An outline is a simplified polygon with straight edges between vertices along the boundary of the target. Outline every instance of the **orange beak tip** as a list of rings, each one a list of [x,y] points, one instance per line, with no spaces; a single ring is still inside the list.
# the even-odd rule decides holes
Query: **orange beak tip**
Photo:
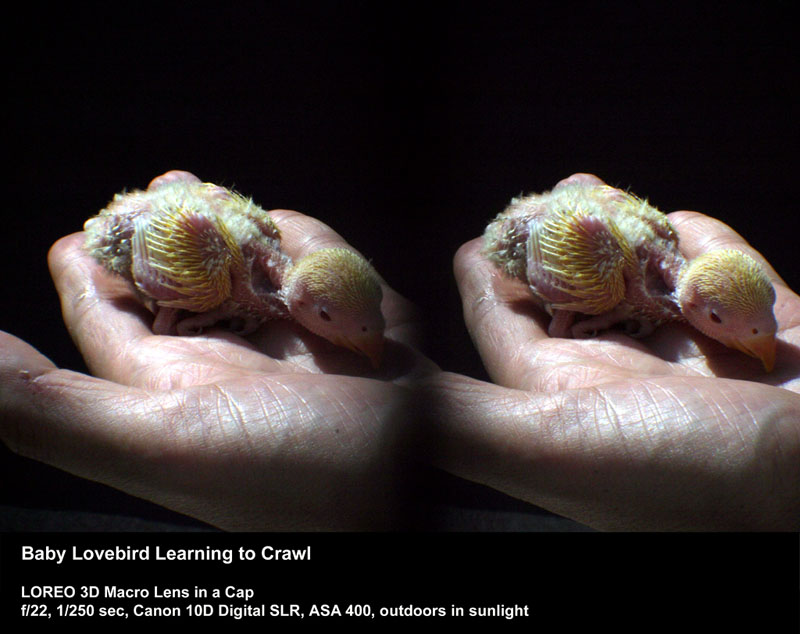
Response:
[[[381,337],[371,336],[347,342],[346,347],[357,353],[367,357],[370,361],[371,365],[376,369],[380,367],[383,358],[384,338],[381,334]]]
[[[755,337],[735,342],[735,347],[747,354],[761,360],[766,372],[771,372],[775,366],[776,348],[776,339],[774,335],[767,335],[763,336]]]

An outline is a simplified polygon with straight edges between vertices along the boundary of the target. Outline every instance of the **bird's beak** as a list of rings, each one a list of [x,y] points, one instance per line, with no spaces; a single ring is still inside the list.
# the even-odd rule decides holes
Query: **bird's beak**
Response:
[[[776,351],[776,340],[774,335],[759,335],[739,340],[734,340],[731,345],[742,352],[750,356],[757,358],[761,360],[766,371],[771,372],[774,367]]]
[[[368,357],[373,367],[378,368],[381,363],[383,353],[384,339],[382,332],[374,332],[367,335],[359,337],[355,337],[342,341],[342,345],[357,353]]]

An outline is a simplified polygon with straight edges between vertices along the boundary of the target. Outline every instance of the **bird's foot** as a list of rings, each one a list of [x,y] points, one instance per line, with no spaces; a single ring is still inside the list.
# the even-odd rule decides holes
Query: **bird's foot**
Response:
[[[626,335],[635,338],[641,338],[650,335],[655,329],[654,324],[650,321],[643,318],[626,320],[623,324],[623,330]]]
[[[181,310],[176,308],[159,307],[155,305],[155,318],[152,327],[153,333],[157,335],[169,335],[174,334]]]
[[[198,336],[206,329],[222,322],[227,322],[227,329],[236,335],[243,336],[250,334],[258,328],[262,320],[246,315],[232,314],[228,311],[222,310],[215,310],[207,313],[195,314],[178,322],[176,326],[177,334],[181,336]]]
[[[552,318],[548,328],[548,336],[558,338],[569,338],[571,335],[571,329],[575,329],[572,325],[576,315],[573,311],[563,310],[554,310],[552,314]]]
[[[571,331],[572,337],[576,339],[584,339],[596,337],[599,333],[599,329],[594,319],[590,319],[588,320],[582,321],[572,326]]]

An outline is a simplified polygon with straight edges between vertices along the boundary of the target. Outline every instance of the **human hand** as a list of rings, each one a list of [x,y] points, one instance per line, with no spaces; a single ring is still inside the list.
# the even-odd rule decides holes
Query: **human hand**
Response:
[[[129,286],[106,273],[83,249],[83,233],[60,239],[52,248],[48,260],[61,301],[64,320],[94,377],[59,369],[24,341],[0,332],[0,436],[11,449],[78,475],[104,483],[226,529],[249,530],[359,529],[391,526],[400,489],[392,467],[402,454],[409,384],[415,376],[434,367],[415,350],[414,308],[383,283],[387,341],[381,368],[373,371],[367,359],[323,340],[289,321],[269,322],[246,339],[216,328],[196,337],[155,336],[151,330],[152,315],[134,298]],[[324,247],[344,246],[343,239],[322,223],[296,212],[279,210],[272,213],[282,232],[284,248],[295,258]]]
[[[682,248],[690,258],[714,248],[742,248],[764,264],[776,287],[775,313],[779,326],[775,372],[765,375],[760,363],[679,324],[664,325],[644,340],[610,332],[589,340],[550,338],[547,334],[548,316],[527,300],[527,290],[501,279],[497,269],[480,254],[481,240],[473,240],[460,248],[454,263],[468,330],[495,385],[444,372],[425,382],[437,406],[431,419],[441,422],[438,462],[445,470],[601,529],[798,529],[800,518],[800,298],[785,285],[772,268],[729,227],[701,214],[683,211],[669,215],[680,235]]]

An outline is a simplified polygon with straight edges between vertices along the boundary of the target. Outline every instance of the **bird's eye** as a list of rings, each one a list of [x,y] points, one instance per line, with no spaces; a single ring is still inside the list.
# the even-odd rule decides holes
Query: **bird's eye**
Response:
[[[713,311],[709,313],[709,317],[713,322],[718,323],[722,323],[722,319],[714,312]]]
[[[319,313],[320,318],[325,321],[331,321],[331,318],[329,314],[323,308]]]
[[[362,326],[361,331],[363,332],[367,332],[367,328],[366,326]]]
[[[759,332],[760,331],[756,328],[753,328],[751,332],[752,332],[753,335],[757,335]]]

